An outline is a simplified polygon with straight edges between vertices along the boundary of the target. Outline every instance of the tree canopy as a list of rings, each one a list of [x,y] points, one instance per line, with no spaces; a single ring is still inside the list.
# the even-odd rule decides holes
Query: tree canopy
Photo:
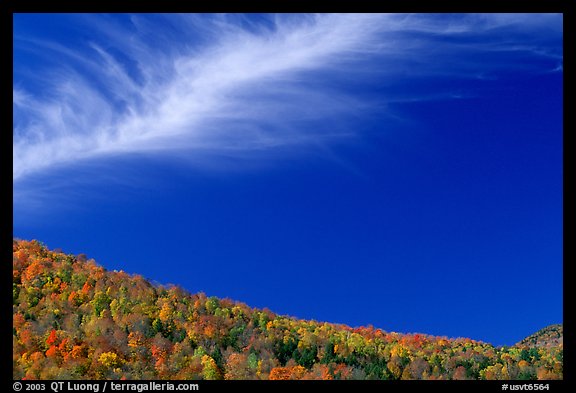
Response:
[[[352,328],[348,326],[297,319],[250,307],[240,302],[207,296],[203,293],[191,294],[177,286],[155,286],[141,276],[107,270],[81,255],[76,256],[50,250],[37,241],[13,240],[13,379],[333,379],[561,379],[563,375],[562,325],[544,331],[555,339],[548,345],[540,345],[536,335],[512,347],[500,347],[466,338],[453,339],[422,334],[401,334],[368,327]]]

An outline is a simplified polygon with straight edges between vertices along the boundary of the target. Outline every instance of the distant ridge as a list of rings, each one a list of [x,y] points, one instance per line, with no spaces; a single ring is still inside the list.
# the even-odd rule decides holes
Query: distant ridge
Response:
[[[520,346],[539,347],[563,347],[563,324],[555,324],[546,327],[527,337],[522,340],[516,345]]]
[[[302,320],[250,307],[242,303],[199,294],[191,294],[178,287],[153,285],[141,276],[107,270],[82,255],[76,256],[50,250],[37,241],[13,240],[13,379],[249,379],[495,379],[506,380],[563,379],[562,325],[553,325],[539,331],[512,347],[500,347],[467,338],[452,339],[421,334],[399,334],[369,327],[352,328],[345,325]]]

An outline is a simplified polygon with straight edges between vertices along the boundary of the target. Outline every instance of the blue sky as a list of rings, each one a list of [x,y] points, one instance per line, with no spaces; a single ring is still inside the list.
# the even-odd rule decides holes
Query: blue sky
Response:
[[[14,237],[38,240],[69,253],[85,253],[107,268],[142,274],[149,279],[240,301],[287,315],[356,326],[372,324],[385,330],[473,338],[500,345],[513,343],[549,324],[562,322],[562,15],[546,14],[389,14],[175,15],[15,14],[14,18],[13,141]]]

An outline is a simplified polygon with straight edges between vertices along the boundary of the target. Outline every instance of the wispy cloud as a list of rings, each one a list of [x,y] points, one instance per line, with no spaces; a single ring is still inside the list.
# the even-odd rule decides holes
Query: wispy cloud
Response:
[[[479,65],[462,55],[474,51],[507,51],[528,50],[545,57],[558,58],[562,54],[546,52],[546,46],[537,38],[521,49],[513,33],[520,28],[537,31],[552,26],[552,34],[562,33],[560,16],[501,15],[443,16],[384,14],[338,14],[323,15],[244,16],[240,15],[135,15],[123,17],[84,15],[82,21],[91,38],[73,45],[32,36],[26,31],[15,31],[15,51],[32,54],[42,60],[37,67],[16,68],[13,95],[14,120],[13,177],[15,184],[28,176],[109,157],[131,153],[166,154],[193,157],[200,152],[213,151],[241,154],[286,146],[314,143],[339,136],[355,134],[354,128],[341,125],[343,120],[382,107],[383,101],[354,94],[376,80],[384,84],[428,75],[457,74],[475,78],[481,68],[483,75],[504,65]],[[494,29],[507,29],[512,34],[505,39],[489,33]],[[391,92],[384,100],[395,100]],[[447,96],[458,97],[454,92],[447,92]]]

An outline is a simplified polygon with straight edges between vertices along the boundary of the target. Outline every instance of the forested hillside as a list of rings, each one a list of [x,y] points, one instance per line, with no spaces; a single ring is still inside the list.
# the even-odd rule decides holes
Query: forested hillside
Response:
[[[370,327],[352,328],[348,326],[301,320],[276,314],[268,310],[255,309],[231,300],[189,293],[178,287],[155,286],[141,276],[109,271],[82,256],[75,256],[49,250],[39,242],[14,240],[13,245],[13,378],[18,379],[352,379],[562,379],[563,359],[562,331],[554,327],[555,340],[541,346],[539,339],[528,338],[516,346],[499,348],[467,338],[452,339],[421,334],[392,333]]]
[[[548,326],[529,336],[524,339],[518,344],[519,346],[542,347],[563,347],[563,325],[557,324]]]

